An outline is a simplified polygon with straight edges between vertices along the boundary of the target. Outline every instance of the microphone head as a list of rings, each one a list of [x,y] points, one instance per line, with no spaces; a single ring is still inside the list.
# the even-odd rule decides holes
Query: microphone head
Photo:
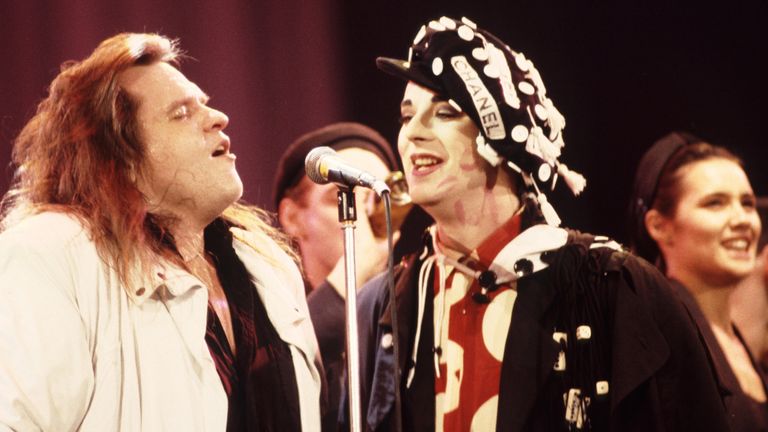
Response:
[[[307,155],[305,159],[305,171],[310,180],[318,184],[325,184],[329,182],[327,178],[321,174],[320,166],[322,158],[329,155],[336,155],[335,151],[329,147],[325,146],[320,146],[312,149]]]

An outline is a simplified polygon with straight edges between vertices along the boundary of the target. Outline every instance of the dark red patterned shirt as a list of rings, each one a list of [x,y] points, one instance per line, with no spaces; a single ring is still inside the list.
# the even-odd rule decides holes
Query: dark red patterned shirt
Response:
[[[280,339],[270,320],[248,272],[232,248],[232,237],[224,223],[214,223],[206,229],[205,242],[208,252],[215,258],[218,275],[225,292],[231,314],[237,352],[233,354],[216,313],[209,305],[207,326],[205,339],[228,397],[229,405],[227,431],[301,431],[298,390],[289,346]]]

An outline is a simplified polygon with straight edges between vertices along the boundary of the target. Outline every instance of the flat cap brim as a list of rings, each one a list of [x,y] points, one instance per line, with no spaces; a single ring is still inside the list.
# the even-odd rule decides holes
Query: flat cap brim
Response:
[[[440,81],[430,71],[414,66],[409,62],[404,60],[382,57],[376,58],[376,64],[379,69],[389,74],[407,81],[412,81],[435,92],[442,94],[444,93],[444,89]]]

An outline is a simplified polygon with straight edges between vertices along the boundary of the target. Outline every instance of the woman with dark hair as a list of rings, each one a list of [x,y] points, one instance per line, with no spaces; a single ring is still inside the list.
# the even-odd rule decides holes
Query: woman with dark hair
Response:
[[[559,180],[578,194],[585,181],[560,161],[565,119],[548,96],[541,76],[530,60],[469,20],[443,17],[425,24],[414,38],[407,60],[378,58],[377,66],[406,82],[400,106],[401,122],[398,145],[411,198],[435,220],[424,236],[421,251],[404,259],[395,270],[394,295],[386,287],[386,277],[375,278],[361,290],[359,302],[363,419],[368,430],[437,431],[726,431],[724,410],[695,327],[657,269],[627,253],[609,239],[559,227],[560,220],[545,195]]]
[[[642,158],[636,175],[630,213],[631,247],[646,259],[657,264],[670,280],[697,325],[700,336],[705,342],[733,431],[768,431],[768,405],[766,401],[766,381],[731,318],[731,297],[738,284],[750,275],[755,266],[756,248],[761,229],[761,223],[756,208],[756,198],[739,159],[725,148],[712,145],[686,133],[671,133],[655,143]]]

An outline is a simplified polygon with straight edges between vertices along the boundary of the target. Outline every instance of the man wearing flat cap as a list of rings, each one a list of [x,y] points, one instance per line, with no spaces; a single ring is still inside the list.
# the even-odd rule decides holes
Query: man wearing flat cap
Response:
[[[273,195],[279,221],[285,232],[292,237],[300,253],[307,290],[311,318],[317,335],[329,387],[328,396],[328,411],[323,417],[323,431],[336,430],[345,346],[345,293],[342,227],[338,221],[337,188],[334,184],[316,184],[306,176],[304,168],[305,156],[315,147],[326,146],[335,150],[339,156],[351,164],[383,180],[391,171],[397,170],[397,163],[391,146],[379,133],[359,123],[343,122],[329,125],[302,135],[291,144],[280,158]],[[383,269],[387,258],[387,239],[374,237],[368,217],[373,206],[375,195],[369,190],[358,188],[355,191],[358,208],[356,226],[356,274],[358,287]]]

